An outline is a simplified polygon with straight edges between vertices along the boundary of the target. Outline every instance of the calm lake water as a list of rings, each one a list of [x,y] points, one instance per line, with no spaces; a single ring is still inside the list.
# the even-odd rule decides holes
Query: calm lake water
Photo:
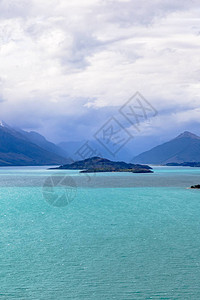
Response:
[[[76,171],[60,171],[48,170],[44,167],[37,167],[11,168],[0,168],[0,299],[48,300],[79,299],[103,300],[116,299],[120,300],[137,299],[167,299],[196,300],[200,299],[200,191],[187,189],[191,185],[200,183],[200,168],[155,167],[155,174],[105,173],[87,176]]]

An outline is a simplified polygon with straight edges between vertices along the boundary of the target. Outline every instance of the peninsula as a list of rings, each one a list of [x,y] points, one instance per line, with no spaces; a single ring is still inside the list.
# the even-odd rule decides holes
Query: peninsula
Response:
[[[200,167],[200,162],[185,162],[183,163],[167,163],[166,166],[175,166],[190,167]]]

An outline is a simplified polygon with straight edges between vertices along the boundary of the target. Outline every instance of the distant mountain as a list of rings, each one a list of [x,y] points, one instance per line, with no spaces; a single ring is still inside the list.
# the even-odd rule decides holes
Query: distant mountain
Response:
[[[28,132],[26,136],[24,131],[17,130],[11,127],[4,122],[0,122],[0,166],[17,166],[22,165],[20,166],[31,165],[59,165],[67,162],[66,158],[51,151],[48,151],[32,141],[28,136]]]
[[[57,146],[63,150],[65,152],[67,152],[68,156],[69,158],[70,156],[70,158],[75,160],[80,159],[80,157],[78,158],[77,154],[76,154],[77,152],[81,147],[84,143],[84,141],[70,141],[66,142],[60,142]]]
[[[82,170],[81,173],[105,172],[122,172],[143,173],[153,173],[152,168],[146,165],[142,165],[134,164],[129,163],[129,164],[122,161],[118,161],[118,162],[99,157],[93,157],[87,159],[64,165],[57,168],[56,169],[78,170]]]
[[[177,137],[165,143],[151,149],[151,150],[144,152],[138,156],[134,157],[133,162],[141,163],[156,164],[181,163],[188,162],[200,162],[200,137],[192,133],[186,131]]]
[[[74,160],[80,160],[81,158],[84,159],[94,156],[99,156],[104,157],[111,160],[115,160],[117,161],[122,160],[126,162],[129,162],[133,156],[131,152],[125,147],[122,148],[116,155],[112,155],[106,148],[99,144],[99,142],[95,140],[89,140],[88,142],[89,148],[90,146],[92,150],[90,154],[90,151],[88,152],[89,156],[85,155],[87,156],[82,157],[78,154],[80,149],[85,145],[86,141],[74,141],[62,142],[58,144],[59,147],[63,149],[63,151],[67,151],[69,157],[70,157]],[[109,145],[108,148],[109,150]]]

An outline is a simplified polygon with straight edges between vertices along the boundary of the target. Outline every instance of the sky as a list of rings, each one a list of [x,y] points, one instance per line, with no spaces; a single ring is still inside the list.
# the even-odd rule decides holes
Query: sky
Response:
[[[147,122],[140,121],[140,131],[134,134],[138,136],[138,141],[164,141],[177,135],[186,129],[200,135],[200,11],[199,0],[164,0],[141,1],[131,0],[12,0],[0,0],[0,118],[9,124],[27,130],[34,130],[43,134],[49,139],[55,142],[74,140],[91,139],[107,120],[112,117],[119,118],[126,129],[133,134],[135,128],[122,117],[120,109],[136,92],[140,93],[158,113]]]

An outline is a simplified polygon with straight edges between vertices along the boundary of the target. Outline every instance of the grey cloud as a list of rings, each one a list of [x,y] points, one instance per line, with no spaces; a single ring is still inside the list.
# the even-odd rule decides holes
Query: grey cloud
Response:
[[[182,123],[186,120],[185,114],[191,115],[191,110],[199,106],[199,42],[196,34],[200,25],[198,21],[199,13],[196,9],[199,1],[139,1],[74,1],[54,0],[50,2],[45,0],[15,1],[0,1],[0,78],[0,98],[7,100],[1,106],[1,112],[7,122],[20,127],[38,130],[57,140],[61,139],[63,135],[69,138],[87,135],[99,124],[104,121],[107,115],[106,110],[110,114],[138,89],[162,112],[166,110],[168,116],[180,106],[184,106],[186,112],[179,115]],[[162,120],[156,126],[162,129]],[[174,118],[171,124],[176,124]]]

